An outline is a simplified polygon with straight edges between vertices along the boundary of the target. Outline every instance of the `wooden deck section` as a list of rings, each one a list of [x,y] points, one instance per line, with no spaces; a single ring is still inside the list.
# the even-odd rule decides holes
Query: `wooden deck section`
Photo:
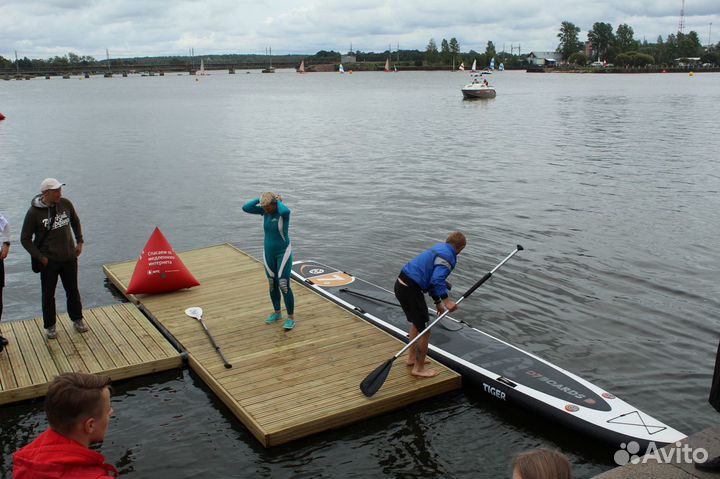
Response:
[[[274,446],[316,433],[349,424],[460,387],[461,376],[439,364],[432,365],[443,372],[435,378],[418,380],[409,374],[400,357],[383,387],[373,398],[368,399],[359,391],[359,383],[368,373],[395,354],[404,344],[301,285],[294,284],[297,326],[293,331],[284,332],[281,322],[268,326],[263,321],[271,311],[264,268],[261,263],[229,244],[189,251],[178,255],[201,284],[197,287],[167,294],[127,296],[133,301],[142,304],[174,337],[188,353],[190,365],[265,447]],[[233,368],[226,370],[198,322],[184,314],[185,309],[193,306],[203,307],[205,322]],[[124,293],[134,270],[135,261],[105,265],[105,274]]]
[[[0,355],[0,405],[38,397],[45,395],[49,382],[57,375],[64,372],[84,372],[104,374],[116,380],[182,367],[182,357],[133,304],[113,305],[84,311],[84,319],[90,330],[83,334],[76,332],[67,314],[60,314],[56,323],[58,334],[57,340],[47,340],[41,318],[0,323],[1,334],[10,340],[10,344]]]

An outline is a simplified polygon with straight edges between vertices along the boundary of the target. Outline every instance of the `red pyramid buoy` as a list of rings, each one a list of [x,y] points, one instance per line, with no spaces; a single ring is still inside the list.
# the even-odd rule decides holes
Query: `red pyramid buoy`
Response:
[[[127,294],[157,294],[195,286],[200,284],[190,272],[175,252],[161,231],[156,227],[140,255],[127,290]]]
[[[0,115],[0,121],[5,119],[6,118],[1,112]]]

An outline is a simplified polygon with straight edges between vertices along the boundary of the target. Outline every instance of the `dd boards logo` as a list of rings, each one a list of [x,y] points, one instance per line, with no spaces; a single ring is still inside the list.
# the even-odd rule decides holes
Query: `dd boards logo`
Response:
[[[636,441],[631,441],[627,443],[621,443],[619,448],[614,455],[614,461],[621,466],[628,464],[645,464],[649,462],[656,463],[665,463],[684,464],[703,463],[707,461],[708,457],[708,453],[706,449],[702,448],[697,448],[693,449],[690,445],[677,442],[671,446],[668,446],[658,449],[654,442],[650,442],[646,450],[643,455],[637,455],[640,451],[640,446]]]

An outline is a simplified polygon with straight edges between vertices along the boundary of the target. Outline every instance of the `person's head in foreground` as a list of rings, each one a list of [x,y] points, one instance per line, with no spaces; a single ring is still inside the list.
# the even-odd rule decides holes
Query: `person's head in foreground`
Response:
[[[64,373],[54,378],[49,386],[45,401],[45,411],[50,426],[54,431],[83,445],[88,446],[92,443],[103,441],[113,412],[110,400],[111,394],[110,377],[83,373]]]
[[[517,455],[512,464],[512,479],[572,479],[571,465],[567,457],[559,451],[550,450],[542,448]]]

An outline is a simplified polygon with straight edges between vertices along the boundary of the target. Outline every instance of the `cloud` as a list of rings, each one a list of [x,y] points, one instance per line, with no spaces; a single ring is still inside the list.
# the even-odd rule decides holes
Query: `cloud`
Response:
[[[555,49],[557,42],[556,34],[562,21],[571,21],[581,28],[581,40],[594,22],[627,23],[634,28],[636,38],[654,41],[658,35],[666,36],[677,29],[680,6],[678,0],[610,0],[603,2],[560,0],[506,0],[500,3],[488,0],[458,0],[448,3],[431,0],[205,0],[34,0],[4,0],[0,5],[0,49],[0,55],[11,57],[14,49],[22,56],[43,58],[72,51],[79,54],[103,57],[107,47],[113,56],[173,55],[184,54],[192,47],[198,53],[263,53],[266,46],[272,46],[274,52],[311,53],[321,49],[347,50],[352,42],[354,48],[366,51],[381,51],[393,47],[424,49],[430,39],[457,38],[463,50],[484,50],[487,41],[492,40],[497,47],[521,44],[523,51]],[[705,43],[708,23],[720,24],[720,1],[694,0],[685,4],[686,30],[696,29]]]

